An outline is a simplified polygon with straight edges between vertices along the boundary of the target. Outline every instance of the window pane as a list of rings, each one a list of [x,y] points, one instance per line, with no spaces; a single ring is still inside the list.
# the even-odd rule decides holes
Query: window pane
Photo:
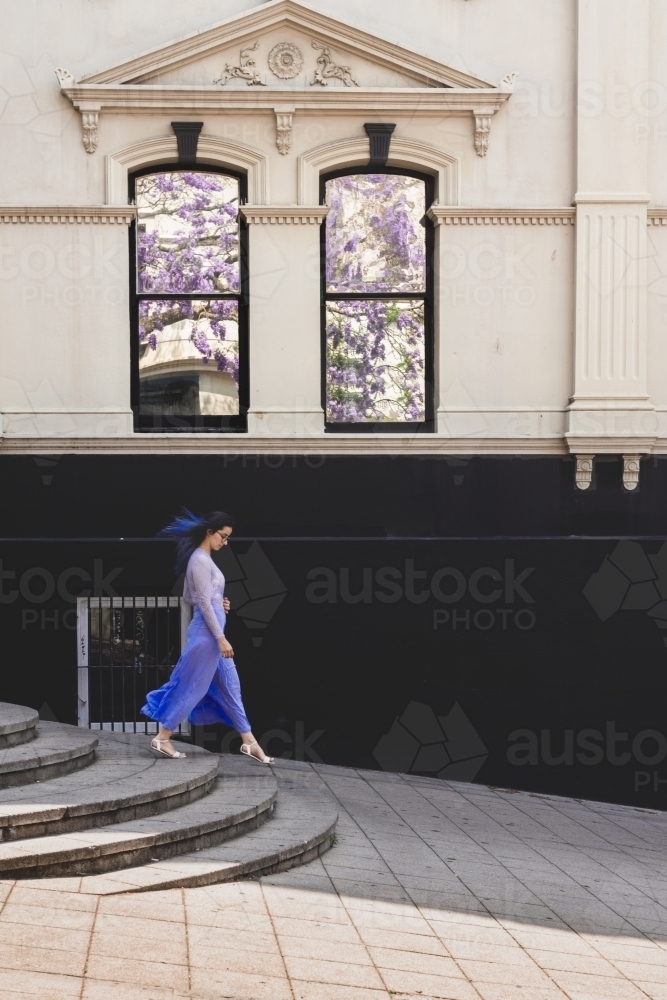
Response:
[[[139,292],[179,292],[226,293],[239,291],[239,230],[238,219],[239,183],[236,178],[216,173],[192,172],[164,172],[138,177],[136,182],[137,224],[137,288]]]
[[[238,383],[239,358],[238,347],[238,303],[230,300],[141,300],[139,304],[139,341],[140,412],[146,414],[215,415],[239,414]]]
[[[326,413],[328,422],[372,422],[377,421],[422,422],[425,418],[424,340],[424,305],[422,301],[381,300],[346,300],[326,302]]]
[[[411,177],[389,174],[352,174],[326,181],[326,202],[330,209],[326,222],[326,279],[328,292],[425,292],[425,230],[421,222],[425,213],[425,182]]]

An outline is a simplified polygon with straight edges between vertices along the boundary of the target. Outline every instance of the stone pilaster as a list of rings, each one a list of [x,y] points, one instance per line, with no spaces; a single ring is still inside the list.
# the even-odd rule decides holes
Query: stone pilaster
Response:
[[[649,1],[641,0],[629,6],[624,0],[579,0],[577,143],[577,223],[574,388],[569,409],[566,436],[571,452],[649,452],[655,437],[655,412],[648,395],[646,237],[648,196],[647,145],[638,126],[646,123],[638,97],[649,78]]]

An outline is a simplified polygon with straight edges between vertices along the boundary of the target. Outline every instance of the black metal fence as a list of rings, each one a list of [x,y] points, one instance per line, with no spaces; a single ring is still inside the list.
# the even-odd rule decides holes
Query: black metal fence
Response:
[[[148,692],[165,684],[178,660],[190,615],[190,608],[179,597],[156,595],[134,595],[119,597],[84,597],[77,600],[78,676],[78,726],[115,731],[149,733],[157,731],[157,724],[139,714]],[[190,734],[189,724],[185,723],[178,730],[183,737]]]

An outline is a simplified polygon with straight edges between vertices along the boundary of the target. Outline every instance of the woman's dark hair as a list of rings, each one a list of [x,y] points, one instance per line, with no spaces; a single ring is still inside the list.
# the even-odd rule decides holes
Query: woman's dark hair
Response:
[[[179,576],[185,571],[190,557],[206,536],[208,531],[214,532],[226,527],[233,527],[233,518],[225,512],[212,512],[202,516],[198,516],[184,508],[181,516],[175,518],[173,522],[160,531],[158,535],[177,539],[177,555],[175,567],[175,573]]]

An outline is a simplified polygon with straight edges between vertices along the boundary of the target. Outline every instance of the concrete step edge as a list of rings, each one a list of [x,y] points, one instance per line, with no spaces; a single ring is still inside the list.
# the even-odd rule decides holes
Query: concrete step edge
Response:
[[[260,789],[254,781],[258,793],[250,803],[224,802],[224,798],[234,781],[230,779],[221,783],[205,798],[160,815],[160,822],[166,829],[142,832],[141,825],[151,826],[147,818],[107,827],[100,831],[96,842],[92,835],[98,831],[86,831],[90,842],[73,845],[70,835],[36,838],[33,846],[40,849],[30,852],[30,840],[17,841],[17,850],[9,852],[2,858],[2,847],[11,845],[0,845],[0,879],[54,877],[100,873],[132,866],[134,857],[142,865],[153,856],[164,858],[217,844],[262,823],[268,817],[276,798],[276,787]],[[211,815],[216,806],[216,792],[219,799],[220,813]],[[57,842],[70,839],[70,843],[63,847]]]
[[[62,776],[89,765],[94,761],[94,752],[99,742],[98,738],[87,730],[80,730],[75,727],[63,726],[57,723],[40,722],[36,728],[36,738],[28,742],[23,742],[0,750],[0,788],[7,788]]]
[[[39,715],[37,711],[26,706],[0,702],[0,749],[21,744],[35,738]]]
[[[20,800],[4,801],[0,792],[0,843],[77,832],[167,812],[197,800],[209,792],[216,778],[219,758],[212,754],[206,754],[197,773],[179,777],[178,770],[182,762],[158,761],[169,778],[164,784],[126,794],[103,795],[106,790],[101,775],[113,773],[113,762],[106,762],[104,772],[100,761],[91,761],[92,770],[86,774],[100,775],[100,796],[83,797],[83,801],[76,802],[77,789],[75,780],[71,781],[71,799],[62,804],[50,803],[46,794],[46,801],[29,807]],[[96,734],[95,739],[100,741],[102,751],[107,734]],[[137,743],[137,761],[145,748]],[[50,794],[58,785],[56,780],[52,786],[44,785]],[[127,757],[132,770],[132,753]],[[89,794],[90,784],[84,791]],[[30,782],[19,782],[24,786]]]
[[[285,790],[278,778],[277,814],[259,829],[218,848],[185,854],[176,859],[173,866],[152,862],[140,868],[125,869],[108,875],[83,878],[78,891],[108,895],[155,891],[176,888],[199,887],[271,874],[309,863],[333,846],[339,811],[333,798],[310,788]],[[306,811],[310,828],[306,834],[292,832],[297,811]],[[285,830],[289,841],[276,849],[271,842],[285,838]],[[194,872],[187,872],[188,866],[199,868]]]

